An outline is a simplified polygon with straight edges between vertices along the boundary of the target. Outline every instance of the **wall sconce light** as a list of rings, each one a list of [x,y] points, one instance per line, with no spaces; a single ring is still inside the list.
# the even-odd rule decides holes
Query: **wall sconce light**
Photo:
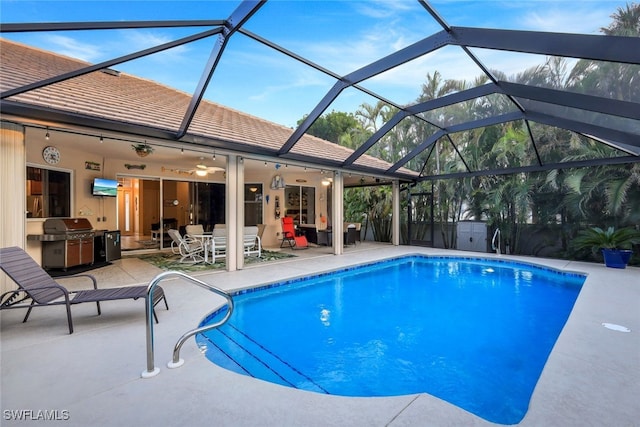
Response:
[[[327,179],[323,179],[321,182],[323,186],[328,186],[332,183]]]
[[[258,188],[256,187],[250,187],[249,190],[254,193],[257,192]]]

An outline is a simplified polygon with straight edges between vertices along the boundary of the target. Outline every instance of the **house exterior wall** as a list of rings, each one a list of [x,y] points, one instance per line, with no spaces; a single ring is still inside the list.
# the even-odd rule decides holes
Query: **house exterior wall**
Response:
[[[37,262],[42,263],[42,247],[40,242],[26,239],[26,235],[43,233],[44,218],[27,218],[25,214],[26,202],[26,165],[64,171],[71,173],[71,217],[86,217],[96,230],[113,230],[122,229],[119,219],[118,198],[96,197],[91,194],[91,185],[95,177],[113,179],[125,176],[151,180],[159,184],[157,191],[161,210],[166,208],[161,184],[177,181],[188,181],[226,184],[228,191],[239,192],[239,197],[226,199],[228,203],[235,203],[228,212],[227,222],[243,225],[244,199],[244,184],[261,184],[263,191],[262,223],[267,226],[261,240],[264,247],[279,247],[281,240],[281,221],[275,214],[275,199],[279,196],[281,203],[281,217],[284,213],[284,188],[270,188],[274,175],[279,174],[286,184],[315,188],[315,218],[308,218],[308,223],[323,229],[330,225],[337,226],[342,224],[342,177],[340,173],[333,172],[333,187],[322,186],[322,180],[332,176],[332,172],[321,173],[319,169],[280,165],[271,160],[262,167],[264,160],[250,159],[251,167],[246,167],[247,159],[235,154],[219,153],[220,158],[228,158],[226,173],[217,172],[202,178],[177,170],[170,160],[161,161],[161,156],[154,157],[155,153],[140,159],[133,157],[127,135],[122,135],[123,140],[100,138],[95,130],[87,129],[86,133],[51,129],[38,125],[28,124],[24,126],[2,121],[2,194],[12,194],[12,204],[3,204],[3,218],[10,218],[17,226],[7,226],[7,221],[3,221],[1,243],[6,246],[13,244],[23,247]],[[47,164],[42,155],[44,148],[51,145],[57,147],[61,154],[60,161],[54,165]],[[134,218],[140,232],[144,233],[148,219],[139,215]],[[134,188],[132,193],[136,203],[143,205],[142,190]],[[234,266],[242,269],[242,262],[236,257]],[[230,180],[233,170],[243,175]],[[177,183],[175,199],[181,198]],[[130,168],[132,162],[144,167]],[[337,254],[343,253],[341,248],[334,248]],[[240,167],[229,168],[233,161]],[[45,138],[45,133],[50,133],[50,138]],[[166,217],[169,212],[165,212],[160,215]]]

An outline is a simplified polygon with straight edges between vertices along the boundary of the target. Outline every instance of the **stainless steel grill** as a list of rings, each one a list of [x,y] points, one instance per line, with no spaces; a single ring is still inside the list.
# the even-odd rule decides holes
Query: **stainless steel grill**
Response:
[[[42,241],[43,265],[44,268],[61,268],[66,269],[75,266],[94,263],[94,239],[95,233],[91,224],[86,218],[69,218],[65,219],[51,218],[44,221],[44,234],[40,236]]]

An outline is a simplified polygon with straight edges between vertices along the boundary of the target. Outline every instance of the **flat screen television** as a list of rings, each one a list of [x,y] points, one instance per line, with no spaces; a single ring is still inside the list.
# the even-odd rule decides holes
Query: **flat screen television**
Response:
[[[92,184],[92,189],[91,187],[92,195],[95,196],[116,197],[117,193],[118,181],[114,180],[99,178],[95,178]]]

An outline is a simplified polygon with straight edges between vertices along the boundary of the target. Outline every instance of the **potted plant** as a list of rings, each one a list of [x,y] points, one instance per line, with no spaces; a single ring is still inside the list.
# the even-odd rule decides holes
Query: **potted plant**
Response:
[[[625,268],[631,258],[632,252],[632,244],[640,244],[640,232],[632,228],[623,228],[615,230],[614,227],[609,227],[605,230],[598,227],[593,227],[578,234],[573,243],[578,248],[590,248],[594,253],[598,250],[601,250],[607,267],[618,268]]]
[[[137,155],[141,157],[145,157],[150,154],[153,153],[154,149],[145,142],[144,144],[133,144],[132,147],[133,150],[136,151]]]

